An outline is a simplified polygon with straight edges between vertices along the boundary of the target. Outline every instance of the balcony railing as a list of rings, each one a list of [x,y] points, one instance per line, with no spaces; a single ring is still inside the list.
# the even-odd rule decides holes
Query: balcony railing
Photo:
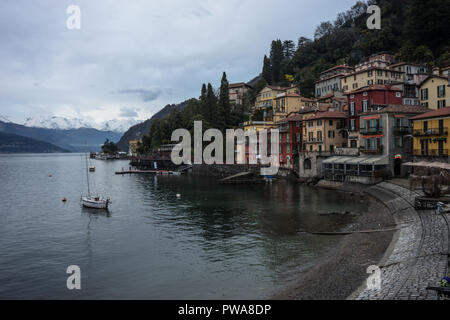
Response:
[[[425,136],[444,135],[448,135],[448,129],[447,127],[444,127],[440,128],[434,128],[422,129],[418,129],[414,130],[413,135],[416,136]]]
[[[433,157],[445,157],[449,155],[448,149],[441,149],[423,150],[417,149],[413,151],[414,156]]]
[[[381,134],[383,133],[383,128],[381,127],[370,127],[368,128],[360,128],[360,132],[362,135],[366,135]]]
[[[319,144],[323,143],[323,139],[320,139],[314,138],[313,139],[309,139],[303,143],[307,144]]]
[[[408,126],[396,126],[398,127],[394,127],[394,134],[400,135],[403,134],[408,134],[412,133],[412,127]]]
[[[366,149],[367,148],[360,148],[360,152],[364,154],[371,155],[381,155],[383,152],[383,148],[381,147],[377,147],[379,148],[373,148],[375,149],[370,148]]]

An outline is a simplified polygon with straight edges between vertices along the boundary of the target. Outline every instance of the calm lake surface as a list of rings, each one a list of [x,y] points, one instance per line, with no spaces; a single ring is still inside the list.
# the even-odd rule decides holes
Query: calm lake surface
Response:
[[[321,190],[286,182],[261,185],[232,186],[218,185],[214,179],[200,178],[190,176],[114,175],[115,171],[128,167],[128,161],[92,161],[97,171],[90,174],[93,189],[113,200],[109,214],[80,208],[80,195],[87,190],[84,156],[80,154],[35,155],[0,155],[0,299],[251,299],[266,298],[281,290],[334,246],[340,237],[314,236],[304,231],[336,231],[353,221],[351,217],[335,216],[319,216],[318,212],[366,210],[367,204],[359,198],[331,191]],[[81,269],[81,290],[68,290],[66,285],[68,265],[78,265]],[[66,204],[61,201],[64,196],[69,200]]]

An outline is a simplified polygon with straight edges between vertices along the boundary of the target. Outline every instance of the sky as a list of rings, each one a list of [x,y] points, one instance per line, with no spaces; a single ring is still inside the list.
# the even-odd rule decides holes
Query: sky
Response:
[[[163,1],[119,0],[17,0],[0,2],[0,116],[5,116],[17,123],[28,117],[53,116],[88,119],[99,122],[114,119],[148,119],[168,103],[178,103],[190,98],[199,96],[202,83],[210,82],[217,88],[224,70],[230,83],[249,81],[261,72],[263,56],[269,53],[271,40],[277,39],[297,41],[300,36],[313,37],[316,26],[322,21],[333,20],[339,12],[347,11],[357,0],[318,0],[314,1],[298,0],[167,0]],[[66,12],[70,5],[77,5],[80,9],[80,29],[67,29],[67,21],[72,14]]]

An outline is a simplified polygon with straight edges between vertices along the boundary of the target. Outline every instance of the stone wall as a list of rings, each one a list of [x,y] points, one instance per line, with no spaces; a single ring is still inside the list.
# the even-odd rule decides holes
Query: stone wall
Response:
[[[194,164],[190,173],[197,176],[203,176],[223,178],[229,176],[242,172],[246,172],[250,171],[258,175],[260,174],[260,166],[256,165],[238,165],[216,164],[211,165],[203,164]]]

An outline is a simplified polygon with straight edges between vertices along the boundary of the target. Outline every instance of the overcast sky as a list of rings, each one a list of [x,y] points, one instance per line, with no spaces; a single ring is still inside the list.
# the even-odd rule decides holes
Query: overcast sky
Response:
[[[316,26],[322,21],[334,19],[338,13],[348,10],[357,0],[276,0],[213,0],[209,1],[193,0],[138,1],[134,0],[87,0],[15,0],[0,2],[0,115],[18,121],[30,116],[52,115],[90,119],[101,121],[116,118],[133,118],[146,119],[168,103],[177,103],[192,97],[198,97],[202,83],[210,82],[216,87],[220,81],[222,72],[226,70],[229,82],[248,81],[261,72],[263,54],[268,54],[271,41],[276,38],[297,40],[301,36],[312,37]],[[81,30],[70,30],[66,27],[67,7],[72,4],[81,7]]]

